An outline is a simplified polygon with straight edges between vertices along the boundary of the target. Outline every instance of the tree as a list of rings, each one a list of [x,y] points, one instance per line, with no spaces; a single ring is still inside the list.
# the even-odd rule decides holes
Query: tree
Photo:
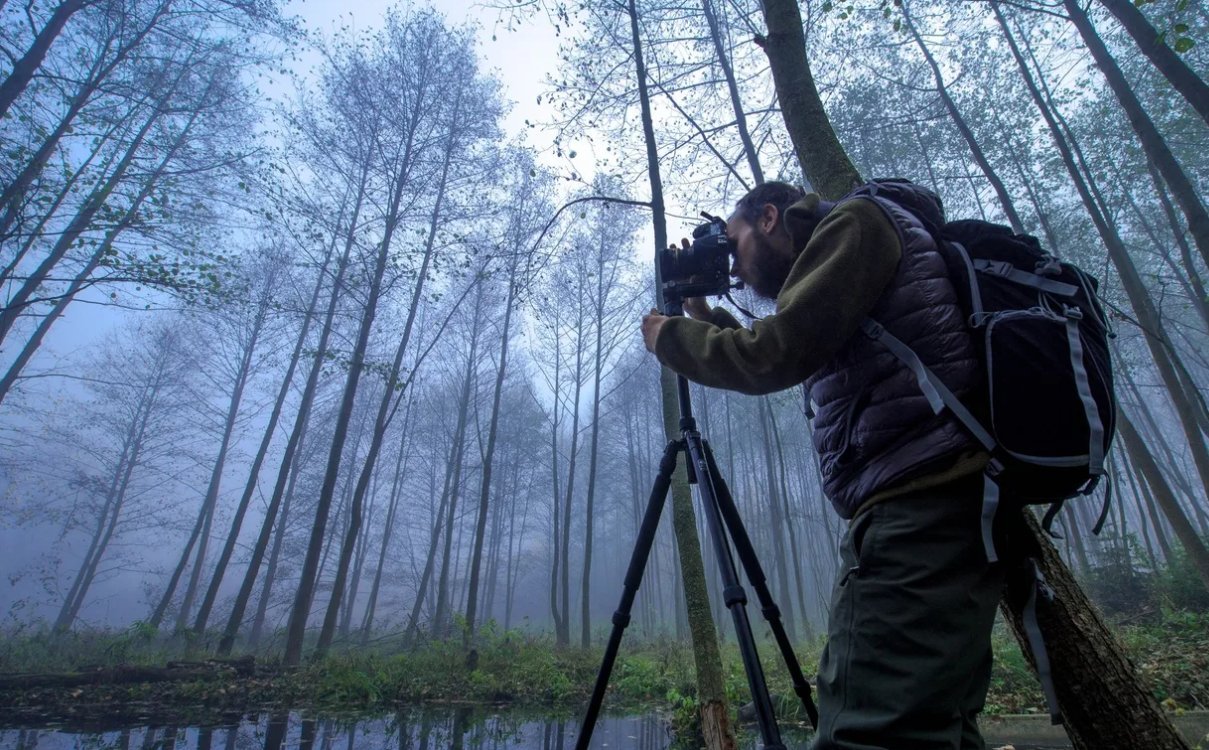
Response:
[[[184,348],[183,329],[169,325],[153,325],[142,331],[134,331],[125,346],[110,346],[98,364],[107,379],[97,381],[100,400],[91,407],[97,411],[85,425],[99,439],[95,448],[98,473],[85,469],[77,479],[86,496],[93,495],[96,512],[90,545],[54,622],[55,631],[67,631],[78,617],[110,545],[123,525],[129,525],[132,517],[127,503],[147,490],[140,485],[155,481],[147,477],[157,445],[170,438],[172,431],[166,428],[180,402],[182,386],[192,363]]]

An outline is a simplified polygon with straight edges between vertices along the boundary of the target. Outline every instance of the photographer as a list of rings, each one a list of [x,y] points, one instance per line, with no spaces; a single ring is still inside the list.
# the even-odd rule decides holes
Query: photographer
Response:
[[[776,300],[776,312],[743,328],[731,314],[698,298],[684,301],[688,317],[666,317],[653,311],[642,320],[644,343],[665,366],[703,385],[758,395],[805,383],[816,410],[811,433],[820,459],[824,490],[840,516],[850,521],[841,552],[840,575],[834,587],[828,633],[818,675],[820,723],[813,749],[983,748],[975,720],[985,701],[991,666],[990,633],[1003,582],[1000,566],[987,563],[981,540],[981,474],[988,458],[947,410],[934,414],[911,372],[881,345],[860,331],[869,316],[911,347],[948,387],[960,396],[972,388],[978,371],[974,352],[945,263],[928,229],[944,224],[940,200],[930,191],[901,180],[866,185],[834,204],[783,183],[764,183],[740,199],[725,231],[735,248],[731,272],[761,296]]]

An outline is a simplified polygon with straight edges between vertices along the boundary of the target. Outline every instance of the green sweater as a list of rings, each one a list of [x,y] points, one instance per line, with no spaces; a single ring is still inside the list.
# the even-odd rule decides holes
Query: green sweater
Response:
[[[830,360],[859,328],[895,275],[903,251],[894,226],[877,205],[865,200],[851,200],[833,208],[810,235],[808,217],[820,199],[810,193],[786,211],[783,221],[797,247],[804,247],[776,299],[776,312],[744,329],[727,310],[715,307],[712,321],[699,321],[685,317],[673,317],[662,326],[655,345],[656,356],[666,366],[700,384],[752,394],[769,393],[799,384]]]

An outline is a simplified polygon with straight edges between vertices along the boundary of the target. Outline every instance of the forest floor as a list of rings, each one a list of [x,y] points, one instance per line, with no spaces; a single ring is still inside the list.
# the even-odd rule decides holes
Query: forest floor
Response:
[[[137,628],[122,633],[12,634],[0,641],[0,727],[36,726],[50,723],[99,725],[145,722],[203,725],[252,712],[299,710],[345,714],[388,713],[401,706],[497,706],[573,715],[587,702],[602,655],[599,649],[558,649],[548,635],[487,630],[477,651],[477,667],[469,670],[458,638],[406,651],[391,647],[389,638],[288,669],[272,656],[206,664],[204,641],[167,639]],[[1117,626],[1117,631],[1140,674],[1166,708],[1175,713],[1209,707],[1209,615],[1168,614],[1151,623]],[[667,713],[675,725],[690,718],[695,704],[692,655],[687,645],[671,640],[624,643],[612,675],[607,704],[611,710]],[[1041,691],[1015,641],[998,625],[994,637],[995,663],[986,711],[989,716],[1044,712]],[[747,687],[737,647],[723,647],[729,698],[735,707],[747,702]],[[771,644],[762,649],[770,692],[793,697],[788,674]],[[817,664],[821,641],[798,645],[797,653],[803,665]]]

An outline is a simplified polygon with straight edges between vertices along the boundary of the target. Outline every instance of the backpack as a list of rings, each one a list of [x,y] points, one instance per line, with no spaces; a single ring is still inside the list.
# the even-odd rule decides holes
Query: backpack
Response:
[[[1044,251],[1037,239],[985,221],[967,220],[948,223],[933,232],[965,313],[983,371],[981,383],[965,401],[958,399],[919,359],[912,350],[871,319],[864,322],[864,333],[884,344],[911,369],[935,413],[947,407],[991,455],[984,480],[982,535],[988,561],[998,560],[992,539],[992,523],[1002,494],[1018,504],[1051,503],[1044,522],[1047,532],[1064,499],[1091,493],[1106,472],[1105,461],[1115,429],[1116,407],[1108,339],[1113,336],[1098,296],[1096,278]]]

